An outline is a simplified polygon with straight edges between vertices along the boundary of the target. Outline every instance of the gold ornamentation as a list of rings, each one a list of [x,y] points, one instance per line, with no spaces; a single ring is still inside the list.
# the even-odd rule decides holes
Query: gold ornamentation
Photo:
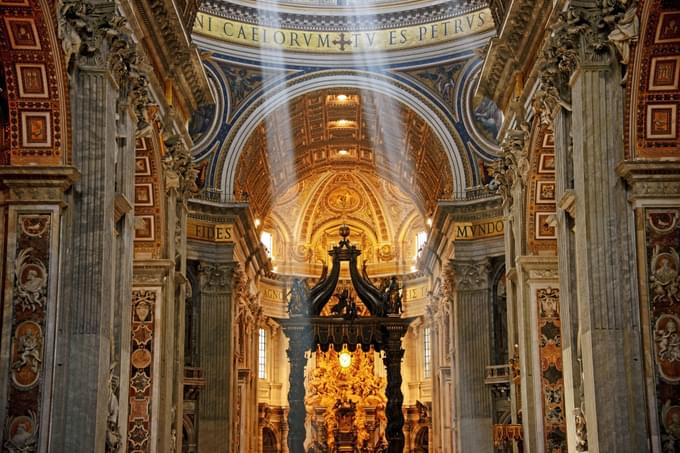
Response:
[[[338,401],[344,401],[356,404],[356,416],[354,420],[354,427],[357,431],[357,445],[362,445],[365,440],[369,440],[370,435],[366,425],[367,412],[375,411],[378,425],[383,427],[386,420],[384,412],[386,403],[385,390],[385,379],[375,374],[375,362],[373,350],[365,353],[358,349],[351,353],[352,358],[350,366],[344,369],[340,364],[339,353],[332,349],[327,352],[316,351],[316,367],[311,371],[305,403],[307,412],[312,418],[315,413],[322,412],[325,424],[326,441],[330,452],[335,444],[334,432],[338,424],[333,409]]]

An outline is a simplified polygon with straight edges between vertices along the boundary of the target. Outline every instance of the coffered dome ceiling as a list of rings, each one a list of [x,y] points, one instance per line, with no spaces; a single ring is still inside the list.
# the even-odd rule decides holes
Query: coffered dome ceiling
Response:
[[[427,123],[412,110],[384,95],[354,90],[328,89],[302,95],[280,107],[263,119],[245,144],[237,167],[235,193],[247,192],[254,211],[263,216],[270,212],[276,200],[298,182],[325,171],[342,171],[357,169],[388,181],[399,188],[423,214],[433,209],[437,199],[449,196],[454,185],[449,161],[441,143]]]

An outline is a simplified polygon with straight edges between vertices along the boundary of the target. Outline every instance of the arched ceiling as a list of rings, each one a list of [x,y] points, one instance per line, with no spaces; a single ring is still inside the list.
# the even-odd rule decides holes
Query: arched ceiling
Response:
[[[300,181],[320,172],[359,169],[390,181],[410,196],[421,213],[428,213],[439,199],[451,193],[453,185],[451,166],[441,143],[427,123],[411,109],[381,94],[345,89],[328,89],[305,94],[280,107],[263,119],[246,143],[237,166],[235,192],[247,193],[253,210],[264,218],[269,213],[276,199]]]
[[[372,273],[388,273],[398,269],[410,272],[417,252],[415,240],[417,233],[425,230],[425,219],[418,210],[413,199],[396,185],[379,176],[369,169],[355,168],[351,169],[330,169],[310,175],[292,186],[276,200],[270,214],[264,221],[264,229],[274,234],[273,262],[280,274],[318,275],[321,263],[328,260],[328,250],[338,243],[338,227],[343,224],[350,226],[350,240],[362,250],[361,260],[369,263]]]

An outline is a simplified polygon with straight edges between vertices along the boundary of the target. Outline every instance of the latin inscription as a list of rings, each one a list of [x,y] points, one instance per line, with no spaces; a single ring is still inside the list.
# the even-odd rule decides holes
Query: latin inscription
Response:
[[[234,242],[234,234],[233,225],[229,224],[212,224],[201,222],[190,221],[189,220],[187,227],[187,238],[192,239],[222,243],[227,243]]]
[[[504,234],[504,221],[501,219],[493,219],[479,222],[472,222],[458,223],[454,224],[454,240],[470,240],[488,237],[500,236]]]
[[[428,285],[421,285],[414,287],[405,289],[406,293],[405,297],[406,301],[411,301],[421,299],[427,297]]]
[[[349,31],[337,32],[298,31],[287,29],[278,29],[239,22],[199,12],[194,27],[194,32],[224,41],[242,45],[307,52],[339,53],[405,49],[454,40],[476,33],[492,29],[493,25],[489,10],[485,9],[462,16],[407,28],[354,32]]]

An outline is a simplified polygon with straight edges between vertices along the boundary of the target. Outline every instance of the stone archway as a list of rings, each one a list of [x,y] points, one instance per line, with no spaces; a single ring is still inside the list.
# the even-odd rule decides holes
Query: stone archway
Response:
[[[307,76],[298,82],[293,80],[290,85],[268,94],[267,101],[256,106],[237,124],[231,129],[237,131],[223,146],[221,152],[217,153],[212,165],[212,184],[221,189],[225,196],[232,194],[236,184],[237,169],[241,152],[252,133],[265,117],[279,107],[286,104],[289,100],[305,94],[324,89],[354,89],[384,95],[411,109],[427,123],[443,146],[448,159],[453,179],[453,193],[464,193],[467,187],[474,185],[472,168],[463,153],[464,145],[455,132],[453,126],[446,121],[438,108],[420,96],[410,88],[387,77],[368,76],[357,72],[337,74],[330,72],[311,78]]]

